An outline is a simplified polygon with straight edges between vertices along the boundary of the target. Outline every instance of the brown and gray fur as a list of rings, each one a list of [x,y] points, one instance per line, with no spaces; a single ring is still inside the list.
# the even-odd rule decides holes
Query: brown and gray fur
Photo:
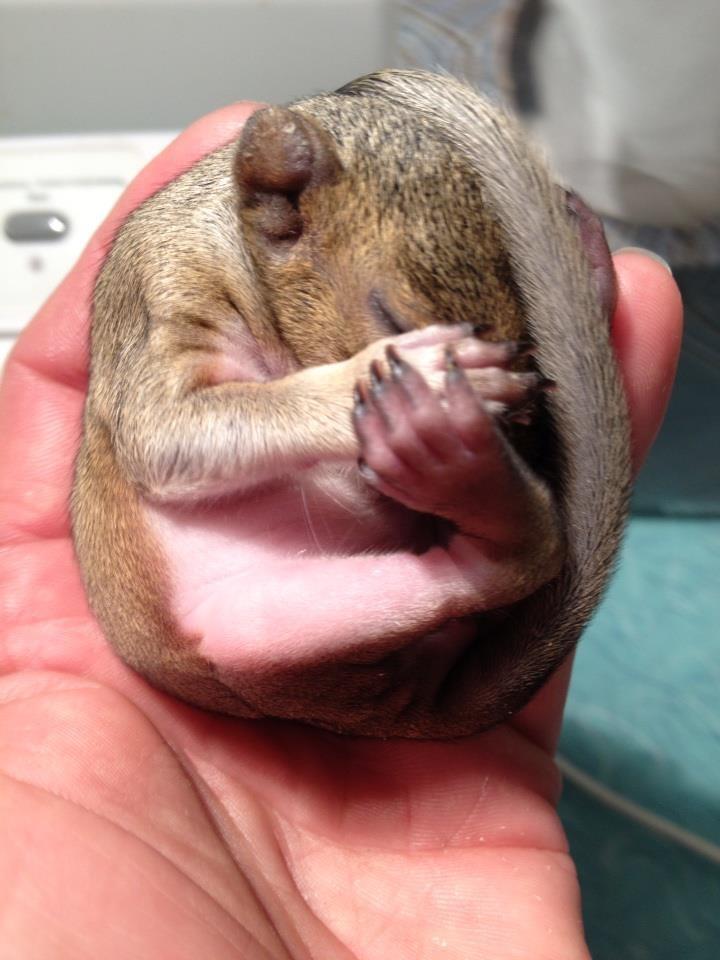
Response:
[[[314,121],[312,132],[327,163],[296,200],[271,208],[250,196],[268,189],[245,175],[242,140],[215,151],[141,206],[121,228],[96,286],[91,346],[91,377],[72,505],[75,543],[93,610],[119,655],[159,687],[201,706],[235,715],[291,717],[346,732],[376,735],[456,736],[491,726],[519,709],[572,649],[604,590],[620,542],[629,493],[629,431],[625,402],[608,334],[608,300],[599,288],[576,215],[513,121],[457,81],[427,74],[386,71],[292,106],[290,112]],[[565,550],[561,573],[518,602],[474,610],[482,636],[449,671],[424,714],[373,713],[356,690],[336,705],[335,673],[321,663],[277,677],[228,683],[178,629],[169,611],[166,562],[143,518],[142,503],[187,495],[195,480],[193,459],[183,448],[183,437],[196,432],[210,402],[217,405],[216,432],[206,440],[205,467],[216,458],[217,496],[225,496],[233,476],[245,473],[262,484],[264,458],[282,457],[283,445],[292,442],[314,463],[328,451],[356,453],[346,392],[361,373],[354,363],[379,335],[363,312],[379,276],[389,278],[383,291],[418,324],[490,322],[489,340],[531,338],[539,374],[555,382],[533,431],[520,431],[520,447],[552,488],[560,514]],[[314,256],[294,261],[265,255],[254,224],[262,217],[262,235],[280,243],[293,235],[295,217],[311,218]],[[268,371],[263,383],[214,382],[213,363],[229,349],[246,351]],[[336,390],[319,389],[312,370],[333,362],[344,369]],[[303,684],[328,708],[303,715]],[[473,249],[477,270],[465,268],[467,249]],[[247,442],[237,440],[239,410]]]

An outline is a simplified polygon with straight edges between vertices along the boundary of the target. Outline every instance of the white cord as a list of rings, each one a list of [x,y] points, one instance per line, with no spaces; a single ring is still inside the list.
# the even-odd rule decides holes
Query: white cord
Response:
[[[702,858],[716,865],[720,865],[720,845],[690,831],[626,798],[588,774],[563,757],[557,756],[556,763],[564,777],[575,786],[590,795],[603,805],[618,812],[640,824],[649,831],[666,839],[692,852]]]

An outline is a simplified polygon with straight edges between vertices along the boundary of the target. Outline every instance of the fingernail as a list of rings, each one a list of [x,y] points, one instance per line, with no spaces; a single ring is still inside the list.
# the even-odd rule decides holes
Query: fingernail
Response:
[[[655,252],[641,247],[631,246],[627,246],[613,252],[616,254],[627,253],[636,253],[647,257],[662,265],[672,276],[672,269],[668,262],[658,254]]]

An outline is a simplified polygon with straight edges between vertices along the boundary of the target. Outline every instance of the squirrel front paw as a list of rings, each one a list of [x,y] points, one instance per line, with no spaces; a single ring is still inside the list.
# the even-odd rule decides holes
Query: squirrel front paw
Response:
[[[534,372],[515,372],[507,368],[510,362],[528,350],[525,343],[488,343],[470,337],[442,346],[442,371],[436,371],[428,361],[436,347],[420,347],[403,357],[392,343],[386,347],[384,364],[375,359],[370,365],[368,379],[356,382],[353,421],[360,448],[359,469],[365,480],[380,492],[419,512],[454,518],[467,509],[462,505],[480,496],[499,494],[504,499],[502,488],[509,468],[505,455],[505,442],[498,428],[498,418],[525,421],[531,419],[539,393],[549,384]]]

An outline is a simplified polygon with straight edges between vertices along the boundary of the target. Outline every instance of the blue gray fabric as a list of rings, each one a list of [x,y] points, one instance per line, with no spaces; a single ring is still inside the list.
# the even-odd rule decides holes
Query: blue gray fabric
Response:
[[[717,267],[676,268],[675,275],[682,293],[685,310],[685,330],[680,361],[672,399],[664,425],[636,487],[634,503],[636,511],[671,515],[720,516],[720,261]],[[720,591],[720,569],[715,565],[715,581]]]
[[[720,847],[720,520],[636,517],[630,527],[619,573],[579,648],[560,753],[605,787]],[[720,866],[668,840],[593,798],[590,793],[567,782],[560,808],[580,874],[588,939],[594,960],[716,960],[720,953]]]

